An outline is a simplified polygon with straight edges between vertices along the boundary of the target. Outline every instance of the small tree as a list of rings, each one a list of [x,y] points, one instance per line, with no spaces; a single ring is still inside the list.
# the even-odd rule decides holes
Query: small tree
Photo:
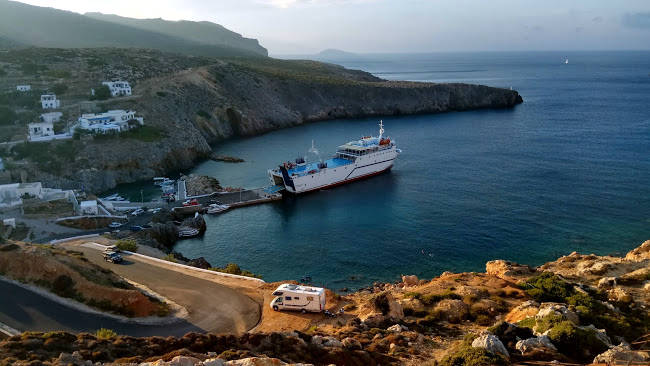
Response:
[[[102,329],[97,330],[95,336],[99,339],[109,339],[113,338],[117,336],[116,332],[110,329],[104,328],[100,328]]]
[[[95,88],[94,89],[94,95],[89,99],[94,100],[106,100],[112,97],[109,87],[105,85],[102,85]]]
[[[8,107],[0,106],[0,125],[7,125],[12,124],[16,121],[17,116],[13,109],[12,109]]]
[[[68,89],[68,87],[67,85],[62,83],[57,83],[59,84],[55,84],[52,88],[52,92],[57,95],[61,95],[65,94]]]
[[[122,240],[118,240],[115,244],[120,250],[125,251],[136,252],[137,250],[137,244],[135,240],[129,239],[120,239]]]

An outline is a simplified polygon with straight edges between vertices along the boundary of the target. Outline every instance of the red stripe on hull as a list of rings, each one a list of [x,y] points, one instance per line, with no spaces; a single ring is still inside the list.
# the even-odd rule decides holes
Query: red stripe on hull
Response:
[[[309,190],[298,192],[292,192],[286,189],[286,192],[293,194],[301,194],[334,187],[353,182],[368,178],[379,175],[388,171],[393,167],[391,166],[386,169],[361,176],[352,179],[344,180],[339,182],[324,186],[315,188]]]

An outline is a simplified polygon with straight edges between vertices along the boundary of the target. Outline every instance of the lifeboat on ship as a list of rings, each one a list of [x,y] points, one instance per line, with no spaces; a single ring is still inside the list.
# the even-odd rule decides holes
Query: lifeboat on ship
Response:
[[[379,143],[381,145],[389,145],[391,141],[390,138],[382,138]]]

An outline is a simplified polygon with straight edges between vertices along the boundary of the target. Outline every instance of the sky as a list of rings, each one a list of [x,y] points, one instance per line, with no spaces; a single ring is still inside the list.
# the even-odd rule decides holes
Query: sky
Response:
[[[94,11],[136,18],[162,18],[170,20],[205,20],[218,23],[247,37],[258,39],[271,55],[308,54],[331,48],[360,53],[403,53],[470,51],[569,50],[650,50],[650,0],[384,0],[110,0],[23,0],[32,5],[53,7],[81,13]]]

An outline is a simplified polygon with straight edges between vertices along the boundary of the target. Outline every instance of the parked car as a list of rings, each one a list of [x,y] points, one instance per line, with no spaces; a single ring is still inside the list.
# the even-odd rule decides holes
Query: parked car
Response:
[[[141,226],[143,229],[147,229],[152,228],[152,225],[149,224],[145,224]]]
[[[109,228],[113,228],[113,229],[121,227],[124,224],[117,222],[113,222],[109,224]]]
[[[192,200],[187,200],[183,202],[183,206],[186,207],[191,206],[195,206],[199,205],[199,204],[198,200],[194,199],[190,199]]]
[[[142,231],[144,228],[141,226],[132,226],[131,225],[130,230],[135,232]]]
[[[103,252],[106,254],[109,253],[120,253],[120,249],[115,245],[111,245],[111,246],[106,247]]]
[[[123,259],[118,253],[114,252],[106,252],[108,253],[104,253],[104,260],[108,262],[117,264],[122,262],[124,260]]]
[[[144,212],[145,214],[145,210],[141,208],[139,208],[135,210],[130,214],[133,216],[138,216],[143,214]]]
[[[162,208],[155,208],[150,211],[154,214],[156,214],[162,211]]]

